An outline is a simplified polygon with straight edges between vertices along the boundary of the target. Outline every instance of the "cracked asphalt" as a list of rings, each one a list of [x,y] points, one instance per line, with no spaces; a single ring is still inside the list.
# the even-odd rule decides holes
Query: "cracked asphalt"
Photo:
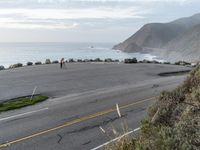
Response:
[[[25,95],[30,95],[35,86],[37,86],[37,93],[41,93],[50,96],[50,99],[40,104],[25,108],[0,114],[0,149],[11,150],[89,150],[102,144],[124,133],[139,127],[141,121],[145,116],[148,108],[154,101],[154,97],[164,90],[171,90],[181,83],[185,79],[186,75],[174,76],[158,76],[159,73],[165,72],[182,71],[190,69],[182,66],[146,64],[135,64],[131,65],[123,64],[105,64],[67,64],[67,69],[61,70],[58,65],[47,65],[27,67],[10,70],[0,71],[0,100],[3,101],[8,99]],[[120,119],[115,109],[115,104],[119,104],[122,116]],[[105,134],[99,129],[100,125],[106,132]],[[136,136],[134,134],[130,136]]]

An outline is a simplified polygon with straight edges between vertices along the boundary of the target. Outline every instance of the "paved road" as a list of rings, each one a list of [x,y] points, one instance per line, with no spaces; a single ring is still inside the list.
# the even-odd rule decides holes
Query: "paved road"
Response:
[[[161,77],[157,76],[158,73],[171,71],[184,70],[189,68],[167,65],[141,64],[128,65],[122,64],[69,64],[66,70],[60,70],[58,65],[45,65],[37,67],[27,67],[4,71],[0,72],[0,99],[3,100],[24,95],[29,95],[32,91],[35,85],[38,87],[37,92],[51,96],[51,98],[45,102],[34,106],[21,109],[0,114],[0,148],[11,150],[64,150],[88,150],[96,147],[122,134],[132,130],[138,128],[140,124],[140,120],[145,116],[148,106],[153,103],[154,97],[158,95],[160,91],[174,88],[184,80],[185,76],[177,76]],[[115,104],[119,104],[122,116],[122,118],[119,117],[115,109]],[[107,133],[103,133],[99,128],[100,125]],[[113,128],[118,132],[114,135]]]

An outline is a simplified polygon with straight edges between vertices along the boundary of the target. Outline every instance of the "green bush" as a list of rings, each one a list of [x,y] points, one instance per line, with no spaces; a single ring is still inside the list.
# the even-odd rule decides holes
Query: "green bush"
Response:
[[[41,102],[49,98],[45,96],[37,95],[39,96],[34,96],[32,100],[30,100],[30,97],[24,97],[10,100],[6,102],[0,103],[0,112],[6,111],[10,110],[17,109],[27,106],[36,104],[37,103]]]

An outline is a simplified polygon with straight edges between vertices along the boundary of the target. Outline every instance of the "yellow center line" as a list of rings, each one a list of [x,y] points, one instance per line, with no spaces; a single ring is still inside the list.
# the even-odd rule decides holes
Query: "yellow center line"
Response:
[[[108,114],[112,112],[116,111],[116,108],[110,108],[112,109],[103,110],[105,111],[98,112],[94,114],[92,114],[76,119],[73,120],[65,123],[56,127],[45,130],[28,136],[15,140],[2,144],[0,144],[0,148],[7,147],[13,144],[17,144],[16,143],[24,141],[38,136],[43,135],[50,132],[66,127],[72,125],[86,121],[92,119]],[[149,101],[156,98],[154,97],[153,97],[146,99],[142,100],[132,103],[124,105],[118,108],[123,109],[124,109],[129,107],[135,105],[146,102],[147,101]]]

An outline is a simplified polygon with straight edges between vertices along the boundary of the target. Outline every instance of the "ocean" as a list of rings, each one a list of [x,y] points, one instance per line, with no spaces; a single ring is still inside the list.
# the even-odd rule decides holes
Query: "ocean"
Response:
[[[141,60],[145,59],[152,60],[156,57],[149,54],[131,53],[125,53],[118,50],[113,50],[112,48],[114,44],[115,43],[0,43],[0,65],[7,67],[12,64],[19,63],[21,63],[25,65],[28,61],[34,62],[38,61],[45,62],[46,59],[55,60],[60,60],[63,56],[66,60],[72,58],[76,60],[79,59],[97,59],[95,58],[105,59],[107,58],[123,60],[126,58],[131,58],[135,57],[139,60]]]

